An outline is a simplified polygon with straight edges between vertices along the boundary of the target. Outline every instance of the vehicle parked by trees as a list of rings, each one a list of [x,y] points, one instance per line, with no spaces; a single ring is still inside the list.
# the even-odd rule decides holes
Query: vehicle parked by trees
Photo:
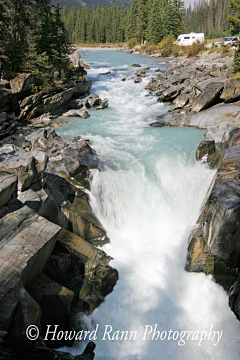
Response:
[[[225,41],[229,41],[227,40],[231,38],[227,37],[224,37],[226,38],[223,38],[219,40],[212,43],[212,46],[218,46],[219,47],[223,45]]]
[[[190,46],[194,44],[194,43],[198,43],[203,44],[205,40],[204,33],[198,33],[192,32],[188,34],[183,34],[179,35],[176,44],[177,44],[181,46]]]
[[[229,39],[223,42],[225,43],[222,45],[228,46],[232,46],[237,42],[239,41],[239,37],[238,36],[234,36],[234,37],[227,38]]]

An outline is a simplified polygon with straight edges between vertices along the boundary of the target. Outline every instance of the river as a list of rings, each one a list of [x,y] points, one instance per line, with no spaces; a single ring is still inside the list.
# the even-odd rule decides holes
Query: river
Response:
[[[111,242],[103,248],[112,257],[111,266],[116,267],[119,273],[119,280],[113,291],[91,316],[83,318],[85,328],[93,331],[98,323],[96,360],[128,359],[133,360],[193,360],[235,360],[239,358],[240,348],[239,338],[240,324],[228,306],[228,297],[226,292],[208,276],[202,273],[188,273],[184,271],[188,237],[200,213],[202,203],[214,175],[214,171],[195,161],[196,150],[204,135],[204,131],[190,128],[156,128],[148,126],[157,116],[167,112],[168,108],[157,101],[157,97],[149,95],[145,88],[158,65],[163,60],[113,51],[100,51],[88,50],[81,52],[85,60],[92,67],[88,72],[88,78],[93,80],[92,92],[96,92],[101,98],[109,98],[109,108],[101,111],[91,110],[89,119],[68,118],[69,124],[57,131],[61,136],[69,138],[80,135],[85,139],[90,139],[102,162],[102,171],[93,171],[93,178],[91,188],[91,206],[106,229]],[[151,67],[141,84],[133,84],[134,72],[139,69],[131,67],[132,62]],[[112,340],[113,333],[119,331],[135,331],[137,335],[136,339]],[[80,354],[85,344],[77,342],[71,350],[72,354]],[[162,340],[151,332],[151,327],[157,331],[167,332],[167,337]],[[103,339],[106,324],[111,325],[112,331]],[[215,338],[209,330],[223,332],[217,344],[217,332]],[[187,340],[187,334],[180,342],[180,335],[184,331],[193,331]],[[199,337],[203,330],[209,334],[201,343]],[[100,75],[108,71],[112,73],[105,75]],[[127,81],[120,81],[126,75]],[[161,65],[163,71],[167,66]]]

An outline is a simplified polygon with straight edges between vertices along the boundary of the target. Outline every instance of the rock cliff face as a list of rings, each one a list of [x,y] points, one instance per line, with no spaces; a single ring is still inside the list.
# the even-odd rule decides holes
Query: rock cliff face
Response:
[[[90,314],[113,289],[118,279],[118,272],[109,265],[111,258],[95,247],[109,242],[105,229],[92,211],[87,192],[90,188],[90,169],[98,167],[98,160],[88,141],[83,141],[80,136],[70,140],[66,140],[57,135],[54,128],[49,127],[52,118],[62,114],[68,110],[77,112],[83,118],[89,117],[87,110],[95,106],[104,109],[109,105],[107,99],[102,100],[95,94],[88,94],[93,81],[84,81],[86,73],[78,50],[71,58],[74,68],[74,80],[68,83],[65,90],[48,93],[41,92],[36,94],[31,93],[35,77],[31,74],[21,74],[10,82],[2,81],[0,86],[0,263],[0,331],[6,331],[4,346],[0,348],[0,358],[10,350],[13,358],[26,359],[74,359],[93,360],[95,344],[89,342],[83,354],[76,357],[51,350],[65,345],[72,345],[73,341],[43,341],[48,325],[58,325],[61,331],[70,331],[72,327],[72,317],[77,313]],[[39,337],[34,341],[29,341],[26,335],[26,330],[31,324],[39,328]],[[36,131],[37,127],[44,128]]]
[[[31,86],[34,80],[32,74],[23,74],[0,87],[0,186],[0,329],[7,332],[3,349],[0,346],[0,359],[3,352],[10,349],[14,358],[25,359],[74,359],[93,360],[95,344],[89,343],[83,354],[75,357],[69,354],[62,354],[51,349],[67,344],[72,345],[71,341],[54,341],[43,342],[43,338],[48,325],[58,325],[62,331],[68,331],[72,329],[71,318],[78,313],[89,314],[103,301],[104,297],[112,291],[118,279],[118,272],[109,265],[111,258],[95,247],[110,242],[105,230],[91,209],[87,191],[90,187],[90,169],[98,167],[98,159],[88,142],[82,140],[80,136],[70,140],[61,139],[49,125],[52,117],[67,110],[87,112],[88,108],[99,105],[101,109],[107,108],[107,99],[102,101],[96,94],[88,94],[92,81],[77,81],[65,90],[57,93],[31,93]],[[31,325],[36,325],[39,329],[39,337],[34,341],[29,341],[26,336],[26,328]],[[76,56],[75,70],[86,74]],[[44,127],[40,130],[33,129],[35,126]],[[28,122],[28,126],[25,130],[22,125]]]
[[[204,272],[208,274],[212,274],[216,281],[219,283],[228,291],[237,279],[240,262],[240,244],[239,240],[240,232],[239,224],[240,214],[240,206],[239,193],[240,195],[239,176],[240,147],[239,138],[239,130],[234,130],[230,137],[230,147],[225,151],[225,155],[220,163],[216,176],[213,182],[211,190],[207,196],[205,204],[197,223],[197,228],[192,231],[189,241],[188,253],[186,267],[188,271]],[[236,295],[240,292],[236,282],[231,291],[230,302],[231,307],[239,318],[239,300]]]
[[[159,101],[175,100],[175,110],[166,115],[160,116],[151,126],[159,127],[168,126],[188,126],[206,129],[205,135],[197,150],[196,157],[198,161],[207,162],[211,168],[217,169],[215,177],[205,198],[200,216],[189,238],[188,252],[185,270],[193,272],[202,272],[212,275],[215,281],[222,285],[229,293],[229,305],[239,319],[240,317],[240,279],[239,275],[240,263],[240,228],[239,224],[240,214],[240,187],[239,183],[240,165],[240,117],[238,95],[240,83],[239,79],[231,79],[224,77],[229,71],[225,66],[228,60],[221,59],[213,65],[217,69],[210,69],[211,65],[204,64],[204,59],[200,57],[194,65],[188,62],[177,66],[175,65],[164,75],[160,74],[147,86],[152,90],[166,86],[169,90],[162,91]],[[188,74],[188,78],[181,76]]]
[[[111,292],[118,278],[118,272],[109,265],[111,258],[93,245],[103,245],[109,241],[105,230],[93,213],[89,204],[88,196],[81,182],[88,186],[90,169],[97,166],[97,158],[90,145],[79,137],[71,141],[60,138],[51,127],[32,133],[25,138],[23,145],[27,152],[14,145],[7,144],[0,148],[0,193],[1,197],[0,222],[0,329],[8,332],[7,341],[18,355],[25,351],[33,352],[33,344],[41,354],[41,334],[45,334],[47,325],[60,325],[62,330],[71,330],[70,315],[80,312],[90,313],[101,303],[106,295]],[[27,341],[25,332],[29,325],[37,325],[42,331],[39,338],[34,344]],[[49,359],[55,359],[58,355],[49,349]],[[59,342],[52,344],[51,342],[46,345],[58,347],[65,344]],[[47,349],[44,344],[43,351]]]

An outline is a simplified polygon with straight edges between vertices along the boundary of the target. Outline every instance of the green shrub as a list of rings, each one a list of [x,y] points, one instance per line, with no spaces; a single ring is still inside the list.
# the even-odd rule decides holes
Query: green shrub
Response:
[[[172,53],[175,40],[173,37],[169,36],[165,38],[158,44],[158,49],[161,54],[162,57],[166,57],[171,55]]]
[[[172,51],[172,55],[177,57],[178,56],[180,55],[180,49],[178,45],[174,45]]]
[[[149,55],[151,55],[157,53],[157,46],[155,45],[148,45],[146,44],[142,46],[141,49],[141,53],[145,53]]]
[[[234,58],[233,63],[232,65],[235,73],[239,72],[240,70],[240,45],[239,43],[234,53]]]
[[[137,39],[136,37],[133,38],[128,41],[128,48],[131,49],[133,48],[138,44]]]

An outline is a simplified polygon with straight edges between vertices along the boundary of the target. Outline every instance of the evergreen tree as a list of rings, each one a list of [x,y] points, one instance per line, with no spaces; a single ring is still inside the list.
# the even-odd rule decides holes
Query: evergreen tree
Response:
[[[162,39],[163,37],[162,33],[163,29],[162,16],[163,2],[159,2],[158,0],[153,0],[151,8],[149,20],[148,25],[148,39],[150,43],[155,44],[159,43]]]
[[[17,72],[32,72],[35,76],[36,85],[38,90],[50,91],[57,88],[57,86],[64,86],[58,82],[58,85],[56,81],[59,74],[57,72],[53,74],[52,70],[55,65],[61,68],[66,68],[68,73],[70,73],[68,54],[69,54],[68,37],[60,13],[59,7],[51,7],[49,0],[42,0],[41,2],[33,0],[2,0],[0,4],[1,11],[0,30],[1,36],[0,59],[0,71],[5,77],[10,79],[15,76]]]
[[[145,0],[139,0],[137,12],[137,20],[136,31],[136,35],[139,41],[143,44],[143,43],[145,39],[145,34],[147,26],[147,17],[146,8],[146,4]]]
[[[128,39],[130,39],[136,36],[136,30],[137,20],[138,8],[138,4],[137,0],[132,0],[131,5],[127,27],[128,27]]]
[[[232,24],[233,28],[232,30],[232,34],[238,34],[240,31],[240,20],[239,18],[232,15],[229,15],[228,18],[229,22]],[[236,10],[240,10],[240,2],[238,1],[230,0],[230,4],[232,9]]]
[[[176,38],[182,33],[183,33],[184,27],[184,18],[185,12],[184,1],[178,0],[172,0],[171,6],[173,10],[173,19],[172,23],[174,24],[171,30],[172,32],[172,36]]]

